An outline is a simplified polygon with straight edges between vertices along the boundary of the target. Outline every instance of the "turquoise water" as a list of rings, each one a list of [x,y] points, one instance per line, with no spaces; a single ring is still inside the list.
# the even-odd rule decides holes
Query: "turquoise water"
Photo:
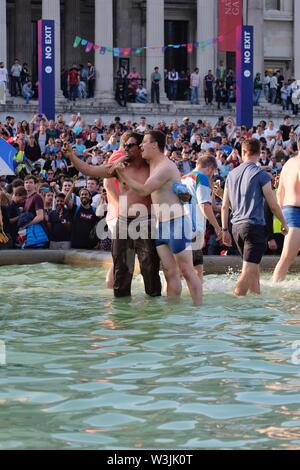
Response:
[[[267,278],[263,282],[263,298],[236,299],[231,294],[236,276],[209,276],[206,280],[205,306],[200,309],[192,307],[187,292],[181,304],[169,304],[166,299],[149,299],[144,296],[141,279],[135,280],[133,300],[114,300],[110,291],[103,289],[105,274],[95,269],[82,269],[44,264],[32,267],[0,267],[0,338],[6,345],[6,365],[0,366],[0,449],[248,449],[300,449],[300,353],[292,348],[294,342],[300,340],[300,282],[290,277],[284,289],[273,288]]]

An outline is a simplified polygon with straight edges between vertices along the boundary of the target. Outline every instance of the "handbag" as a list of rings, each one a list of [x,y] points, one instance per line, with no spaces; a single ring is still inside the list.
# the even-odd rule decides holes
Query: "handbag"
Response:
[[[24,246],[22,247],[26,249],[31,248],[42,248],[46,246],[49,241],[48,237],[42,225],[40,224],[36,224],[30,226],[26,228],[26,240]]]

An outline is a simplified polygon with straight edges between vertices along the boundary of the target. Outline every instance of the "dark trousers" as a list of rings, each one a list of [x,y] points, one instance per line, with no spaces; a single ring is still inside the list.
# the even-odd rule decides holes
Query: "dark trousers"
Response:
[[[12,77],[12,96],[14,97],[20,95],[20,96],[22,95],[21,84],[21,79],[18,77]]]
[[[299,111],[299,105],[297,105],[293,103],[292,102],[292,107],[293,113],[294,115],[298,115]]]
[[[177,96],[178,86],[177,82],[172,82],[171,80],[170,85],[170,100],[174,100],[173,101],[177,99]]]
[[[70,85],[69,95],[69,99],[72,101],[76,101],[76,100],[78,97],[78,85]]]
[[[151,92],[151,101],[153,104],[156,100],[157,104],[160,104],[160,88],[159,84],[156,84],[152,83]]]
[[[95,84],[95,80],[88,80],[87,83],[88,92],[87,94],[88,98],[93,98],[94,96],[94,90]]]
[[[213,90],[206,90],[205,93],[205,98],[206,104],[212,104],[213,98]]]
[[[131,295],[131,287],[135,264],[135,255],[137,255],[139,262],[142,276],[143,276],[146,294],[152,297],[156,297],[161,295],[161,282],[159,273],[160,265],[160,261],[157,252],[154,240],[151,239],[151,222],[141,222],[140,227],[141,233],[141,237],[136,240],[131,239],[128,230],[128,225],[135,219],[129,219],[126,221],[118,221],[115,240],[113,240],[112,249],[112,253],[114,265],[114,293],[116,298],[127,297]],[[120,229],[124,239],[123,234],[127,232],[126,240],[120,238]]]

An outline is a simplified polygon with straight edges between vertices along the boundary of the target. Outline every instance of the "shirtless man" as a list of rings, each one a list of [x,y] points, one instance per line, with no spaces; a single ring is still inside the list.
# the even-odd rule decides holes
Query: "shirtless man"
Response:
[[[179,201],[178,197],[173,191],[173,182],[181,183],[181,177],[176,165],[164,156],[166,137],[162,132],[151,131],[146,133],[142,145],[142,156],[150,164],[150,177],[143,183],[137,180],[135,173],[131,177],[125,169],[118,170],[119,176],[124,183],[143,197],[151,196],[155,211],[158,224],[156,239],[157,250],[162,263],[167,283],[167,291],[170,298],[176,299],[180,298],[182,290],[180,271],[185,278],[195,305],[202,305],[202,285],[193,267],[193,260],[191,247],[192,239],[192,223],[189,215],[185,215],[185,208]]]
[[[292,158],[285,164],[281,173],[279,188],[277,193],[279,205],[283,209],[283,213],[289,229],[288,235],[285,238],[284,246],[281,258],[275,270],[273,278],[273,282],[278,283],[284,280],[289,269],[295,260],[300,250],[300,137],[299,135],[297,144],[299,153],[296,157]]]
[[[135,263],[135,255],[138,255],[142,275],[144,279],[145,291],[150,297],[161,296],[161,283],[159,273],[160,264],[156,249],[155,243],[151,238],[151,198],[139,194],[120,182],[118,208],[116,202],[117,193],[106,183],[109,194],[109,200],[114,206],[113,212],[119,216],[114,231],[112,253],[114,264],[114,291],[115,297],[126,297],[131,295],[131,287]],[[140,134],[131,133],[124,147],[129,165],[124,172],[129,177],[143,185],[149,177],[149,167],[142,158],[140,146],[143,138]],[[84,174],[89,176],[112,178],[110,166],[98,167],[92,167],[81,161],[72,152],[67,154],[75,167]],[[135,234],[140,231],[140,236],[134,237],[130,227],[131,223],[136,224]]]

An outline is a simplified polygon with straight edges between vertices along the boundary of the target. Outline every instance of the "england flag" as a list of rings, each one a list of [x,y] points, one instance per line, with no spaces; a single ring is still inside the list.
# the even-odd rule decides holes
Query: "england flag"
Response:
[[[0,138],[0,176],[8,176],[15,175],[16,162],[15,162],[14,158],[17,153],[18,153],[16,149],[5,141],[4,139]]]

